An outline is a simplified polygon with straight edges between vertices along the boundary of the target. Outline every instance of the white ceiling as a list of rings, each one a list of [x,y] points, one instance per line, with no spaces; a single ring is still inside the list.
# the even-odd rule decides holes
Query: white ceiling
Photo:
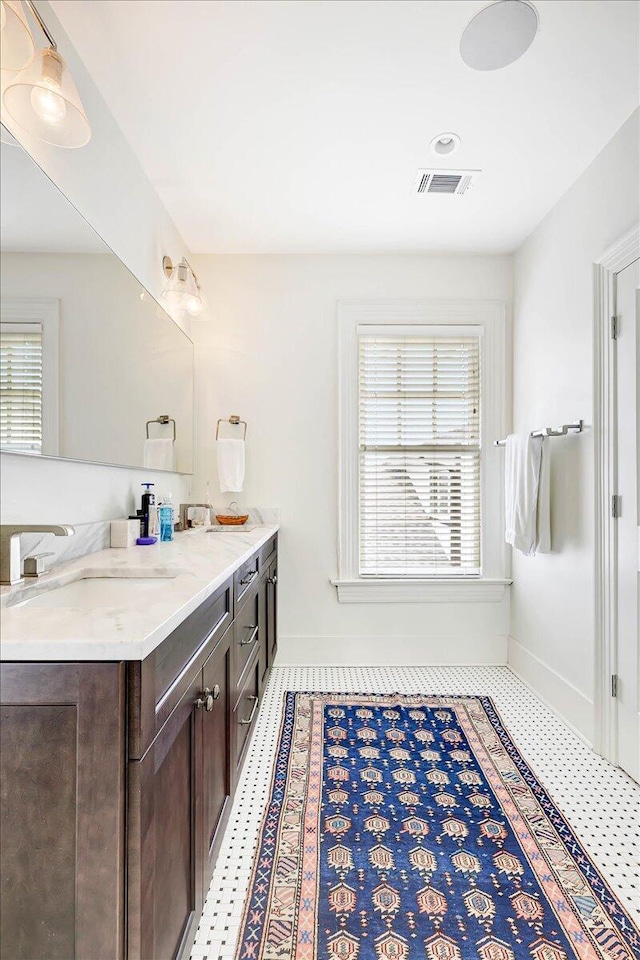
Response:
[[[197,252],[463,251],[498,252],[514,250],[606,144],[638,104],[638,4],[632,0],[534,0],[540,16],[539,34],[525,57],[503,70],[481,74],[465,66],[457,52],[461,32],[485,0],[66,0],[51,0],[52,5],[192,251]],[[480,168],[483,172],[475,187],[463,197],[412,196],[416,169],[424,166]],[[429,142],[441,131],[459,132],[463,145],[450,162],[429,155]]]

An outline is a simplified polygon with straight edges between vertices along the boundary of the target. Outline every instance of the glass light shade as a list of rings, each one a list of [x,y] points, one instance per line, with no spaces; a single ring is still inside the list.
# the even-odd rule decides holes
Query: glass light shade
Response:
[[[197,316],[202,312],[203,304],[201,295],[192,272],[184,260],[175,266],[161,293],[161,298],[171,305],[181,309],[185,309],[191,316]]]
[[[0,0],[0,19],[1,31],[0,54],[0,66],[3,71],[17,72],[23,70],[32,63],[35,53],[35,46],[31,32],[21,0]]]
[[[200,315],[203,309],[203,299],[193,273],[189,270],[188,273],[188,290],[185,303],[185,307],[187,311],[192,317],[196,317]]]
[[[184,307],[189,290],[187,281],[188,273],[188,267],[183,261],[174,267],[161,293],[161,298],[171,305],[178,307]]]
[[[87,144],[91,136],[91,128],[73,80],[62,57],[48,46],[39,51],[33,63],[8,83],[3,94],[3,104],[8,114],[15,123],[44,142],[60,147],[78,148]]]

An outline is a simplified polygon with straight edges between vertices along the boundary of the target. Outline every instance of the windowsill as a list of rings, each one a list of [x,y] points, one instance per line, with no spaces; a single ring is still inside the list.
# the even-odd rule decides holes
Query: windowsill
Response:
[[[499,602],[503,600],[512,581],[508,579],[480,578],[463,580],[454,578],[428,580],[357,578],[353,579],[334,579],[330,581],[337,589],[339,603],[418,603],[441,602]]]

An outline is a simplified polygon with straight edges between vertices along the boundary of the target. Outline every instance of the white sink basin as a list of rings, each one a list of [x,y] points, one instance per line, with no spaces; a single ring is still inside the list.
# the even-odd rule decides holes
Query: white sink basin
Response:
[[[151,599],[162,594],[170,580],[174,579],[174,575],[142,577],[92,577],[80,579],[38,594],[21,602],[13,604],[13,608],[26,607],[63,608],[67,607],[92,609],[97,608],[109,608],[138,605],[144,606]]]

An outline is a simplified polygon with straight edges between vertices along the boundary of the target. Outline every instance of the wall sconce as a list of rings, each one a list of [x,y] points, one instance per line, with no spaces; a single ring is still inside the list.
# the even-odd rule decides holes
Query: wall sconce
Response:
[[[67,148],[78,148],[87,144],[91,136],[91,128],[74,82],[64,60],[57,51],[56,43],[31,0],[26,0],[27,5],[50,45],[42,48],[20,72],[8,81],[3,91],[3,105],[8,115],[18,126],[46,143]],[[20,7],[25,29],[29,29],[21,5],[9,0],[1,0],[3,13],[8,17],[9,6],[15,19],[17,15],[16,8]],[[5,39],[3,30],[2,49],[4,54]],[[33,39],[29,30],[33,49]],[[9,22],[7,18],[4,30]]]
[[[196,317],[202,313],[204,306],[200,285],[197,276],[184,256],[179,264],[174,265],[170,257],[164,256],[162,262],[163,271],[167,280],[164,288],[161,293],[161,298],[171,306],[186,310],[191,316]]]

